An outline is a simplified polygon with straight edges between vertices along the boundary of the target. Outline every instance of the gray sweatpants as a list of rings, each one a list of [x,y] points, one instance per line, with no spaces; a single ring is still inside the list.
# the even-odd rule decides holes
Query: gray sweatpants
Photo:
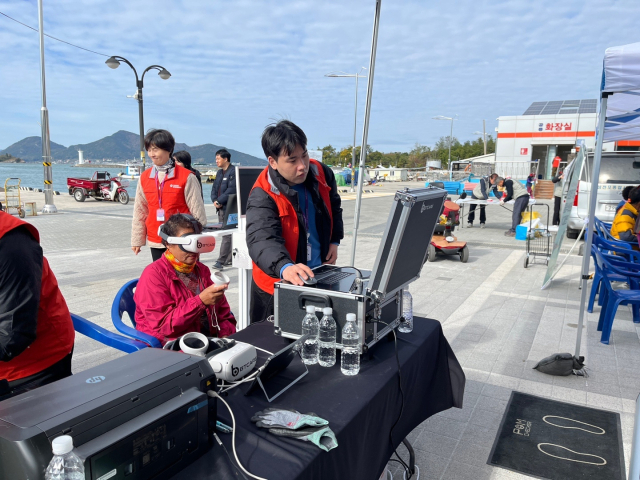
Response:
[[[512,216],[512,223],[511,232],[515,232],[517,226],[521,223],[522,213],[524,213],[528,207],[530,196],[528,195],[523,195],[515,200]]]

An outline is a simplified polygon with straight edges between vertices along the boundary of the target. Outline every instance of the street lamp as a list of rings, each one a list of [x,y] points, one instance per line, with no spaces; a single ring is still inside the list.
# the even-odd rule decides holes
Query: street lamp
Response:
[[[488,154],[487,153],[487,137],[485,120],[483,120],[483,132],[479,132],[479,131],[474,132],[475,135],[480,135],[483,137],[484,151],[484,155]]]
[[[139,105],[139,118],[140,140],[140,153],[142,164],[142,172],[146,169],[144,138],[143,102],[143,97],[142,93],[144,76],[150,70],[158,70],[158,75],[164,80],[170,79],[171,75],[164,67],[157,65],[153,65],[146,68],[140,78],[139,78],[136,70],[130,62],[123,57],[117,56],[112,56],[105,62],[108,67],[112,69],[117,69],[120,65],[120,61],[124,62],[132,68],[136,77],[136,82],[137,90],[134,96],[137,100]]]
[[[355,86],[355,103],[354,126],[354,137],[352,151],[352,164],[351,187],[351,192],[355,191],[354,184],[355,186],[355,170],[356,156],[355,151],[356,147],[357,113],[358,89],[358,78],[367,78],[366,74],[363,76],[359,74],[364,70],[368,70],[366,67],[362,67],[356,74],[349,74],[342,72],[338,72],[326,74],[325,77],[339,78],[340,77],[347,77],[351,78],[355,77],[356,81]],[[362,171],[361,174],[362,177]]]
[[[451,151],[452,137],[453,125],[453,121],[456,120],[458,115],[456,113],[455,117],[448,117],[440,115],[432,118],[436,120],[446,120],[451,121],[451,126],[449,140],[449,146],[448,165],[450,169],[451,161]]]

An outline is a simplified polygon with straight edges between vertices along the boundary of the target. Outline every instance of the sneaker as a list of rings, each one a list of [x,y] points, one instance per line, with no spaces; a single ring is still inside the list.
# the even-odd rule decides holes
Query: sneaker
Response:
[[[483,229],[485,228],[485,223],[480,223],[480,228]]]
[[[469,222],[467,225],[467,228],[473,228],[473,223]]]
[[[516,233],[513,231],[509,230],[504,233],[505,236],[510,237],[515,237]]]
[[[217,261],[212,267],[214,269],[222,271],[224,267],[224,266],[221,262]]]

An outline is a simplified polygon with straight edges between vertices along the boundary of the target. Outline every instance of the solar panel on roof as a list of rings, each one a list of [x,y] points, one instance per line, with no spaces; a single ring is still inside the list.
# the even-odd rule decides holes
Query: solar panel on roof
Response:
[[[597,99],[588,99],[586,100],[571,100],[559,101],[537,102],[533,102],[524,113],[524,115],[546,115],[563,114],[586,113],[595,113],[597,110]]]

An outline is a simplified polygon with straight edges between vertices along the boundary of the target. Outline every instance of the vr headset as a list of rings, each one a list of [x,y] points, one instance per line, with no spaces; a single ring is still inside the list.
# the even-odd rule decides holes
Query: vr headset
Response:
[[[165,241],[170,244],[178,245],[182,251],[189,253],[208,253],[213,251],[215,247],[215,239],[212,235],[202,234],[202,228],[200,224],[192,215],[186,214],[179,214],[184,218],[190,222],[193,227],[194,233],[188,233],[179,237],[169,236],[164,230],[165,224],[160,225],[158,232],[158,235]]]

